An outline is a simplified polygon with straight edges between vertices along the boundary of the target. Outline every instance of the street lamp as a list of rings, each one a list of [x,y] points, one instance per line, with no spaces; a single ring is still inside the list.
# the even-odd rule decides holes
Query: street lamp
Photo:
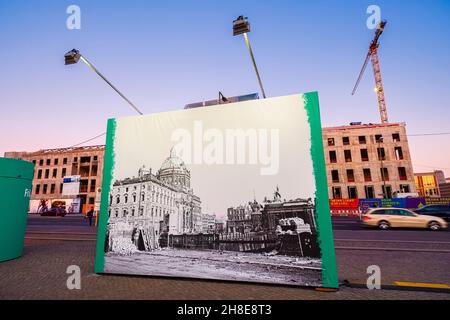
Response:
[[[247,33],[250,32],[250,23],[248,22],[248,18],[243,16],[239,16],[236,20],[233,21],[233,36],[237,36],[238,35],[243,34],[251,57],[252,61],[256,74],[261,90],[264,99],[266,97],[262,82],[255,60],[251,46],[249,40]]]
[[[70,65],[78,63],[79,60],[83,61],[86,65],[98,75],[126,101],[130,104],[131,107],[141,115],[144,114],[127,98],[104,76],[83,56],[80,54],[79,50],[73,49],[72,50],[68,52],[64,55],[65,61],[65,65]]]

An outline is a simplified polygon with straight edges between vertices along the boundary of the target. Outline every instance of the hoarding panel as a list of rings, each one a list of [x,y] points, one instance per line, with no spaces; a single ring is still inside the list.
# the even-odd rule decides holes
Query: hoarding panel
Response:
[[[110,273],[151,275],[334,287],[338,286],[328,199],[317,93],[303,94],[149,115],[109,120],[102,191],[102,199],[96,261],[96,273]],[[226,222],[222,233],[202,234],[203,215],[213,215]],[[268,269],[267,264],[274,266]]]

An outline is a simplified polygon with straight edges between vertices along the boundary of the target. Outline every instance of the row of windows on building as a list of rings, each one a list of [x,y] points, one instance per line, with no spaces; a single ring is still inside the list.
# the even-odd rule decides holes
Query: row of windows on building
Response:
[[[36,160],[37,159],[31,161],[36,165],[37,164],[40,166],[44,166],[44,163],[48,166],[52,165],[52,159],[42,159]],[[85,156],[87,157],[80,157],[80,162],[84,163],[89,162],[91,161],[91,157],[89,156]],[[54,158],[53,161],[53,165],[59,165],[60,158]],[[65,165],[68,163],[68,159],[69,158],[66,157],[62,158],[62,164]],[[98,156],[92,156],[92,161],[97,161],[98,161]],[[78,162],[78,157],[74,157],[72,162]]]
[[[372,173],[370,168],[364,168],[362,174],[363,172],[363,181],[356,181],[354,169],[346,169],[346,174],[347,182],[351,183],[352,182],[369,182],[373,181],[372,178]],[[405,167],[397,167],[398,175],[400,181],[404,181],[408,180],[406,169]],[[388,168],[384,167],[385,168],[380,168],[380,173],[381,181],[389,181],[390,177]],[[341,181],[339,173],[339,170],[335,169],[331,171],[331,179],[333,183],[340,183]]]
[[[58,168],[55,168],[51,169],[41,169],[37,170],[36,175],[36,179],[41,179],[58,178]],[[81,172],[80,171],[80,175],[83,177],[90,176],[97,176],[97,166],[95,165],[94,167],[93,165],[89,175],[89,170]],[[67,174],[67,168],[63,167],[61,170],[60,178],[64,178]],[[72,174],[76,174],[73,171]]]
[[[139,216],[143,216],[144,209],[142,207],[138,209],[135,207],[133,207],[129,209],[125,208],[121,210],[117,209],[118,208],[114,209],[114,215],[117,219],[118,218],[121,211],[121,217],[126,217],[129,215],[132,217]],[[150,213],[150,217],[153,218],[161,218],[165,216],[167,214],[173,214],[174,210],[167,210],[160,207],[152,207]],[[108,212],[109,218],[111,215],[111,209],[110,208]]]
[[[381,143],[385,140],[384,139],[382,134],[378,134],[374,136],[375,138],[375,142],[377,143]],[[351,143],[350,138],[349,136],[346,136],[342,137],[342,144],[345,145],[350,145]],[[361,144],[366,144],[367,142],[366,136],[362,135],[363,136],[358,136],[358,143]],[[337,142],[335,138],[328,138],[327,141],[328,146],[335,146]],[[400,134],[398,133],[394,133],[393,135],[392,133],[392,138],[393,142],[400,142]]]
[[[63,191],[63,183],[59,183],[59,191],[57,190],[55,182],[50,184],[39,184],[35,185],[34,193],[35,195],[44,194],[42,195],[49,194],[62,193]],[[88,180],[81,180],[80,184],[80,188],[79,192],[82,193],[92,192],[96,192],[96,181],[95,179],[91,179],[90,187],[88,189]]]
[[[382,196],[386,198],[392,198],[393,194],[392,186],[388,185],[381,185],[381,194],[377,195],[375,191],[375,187],[371,185],[364,186],[364,192],[360,194],[363,195],[368,199],[377,198],[378,196]],[[360,195],[358,191],[358,186],[347,186],[347,193],[349,199],[358,199]],[[340,199],[343,197],[342,192],[342,187],[332,187],[332,197],[335,199]],[[411,191],[409,184],[399,185],[399,191],[405,193],[409,193]]]
[[[386,155],[386,152],[384,147],[381,147],[377,148],[377,157],[379,161],[389,160]],[[394,147],[395,160],[403,160],[404,158],[402,147]],[[368,149],[360,149],[360,158],[362,162],[366,162],[370,161],[368,151]],[[335,150],[330,150],[329,153],[329,159],[330,163],[337,163],[337,151]],[[345,162],[352,162],[353,160],[352,154],[351,150],[344,150],[344,156]]]
[[[174,206],[175,204],[175,200],[173,195],[171,194],[160,193],[156,191],[151,191],[151,202],[160,203],[160,204]],[[120,195],[116,195],[114,200],[112,195],[110,195],[110,206],[115,200],[115,204],[120,204],[123,200],[123,203],[129,203],[129,201],[136,203],[138,200],[137,194],[133,192],[130,196],[128,194]],[[141,201],[145,201],[145,192],[141,192],[140,202]]]

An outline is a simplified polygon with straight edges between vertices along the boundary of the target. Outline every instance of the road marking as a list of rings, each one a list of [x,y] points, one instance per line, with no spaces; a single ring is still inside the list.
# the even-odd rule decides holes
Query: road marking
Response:
[[[399,240],[391,239],[393,240],[387,239],[380,240],[376,239],[375,240],[365,239],[342,239],[336,238],[333,240],[338,241],[357,242],[374,242],[393,243],[391,242],[400,243],[415,243],[422,244],[426,243],[431,244],[450,244],[450,242],[438,241],[413,241],[403,240]]]
[[[394,281],[393,283],[398,286],[407,287],[416,287],[425,288],[444,289],[450,289],[450,285],[446,284],[425,283],[413,282],[397,281]]]
[[[95,241],[98,239],[88,238],[53,238],[35,237],[27,237],[26,235],[25,239],[32,240],[46,240],[63,241]]]
[[[335,249],[338,250],[347,250],[378,251],[395,251],[416,252],[426,252],[445,253],[450,253],[450,250],[432,249],[423,249],[395,248],[391,248],[371,247],[354,247],[336,246]]]

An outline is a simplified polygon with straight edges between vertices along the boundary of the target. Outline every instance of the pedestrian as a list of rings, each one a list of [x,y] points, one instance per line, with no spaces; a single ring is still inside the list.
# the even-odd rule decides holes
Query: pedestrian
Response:
[[[94,213],[94,210],[92,206],[91,208],[87,213],[86,215],[89,220],[89,225],[92,226],[92,222]]]

